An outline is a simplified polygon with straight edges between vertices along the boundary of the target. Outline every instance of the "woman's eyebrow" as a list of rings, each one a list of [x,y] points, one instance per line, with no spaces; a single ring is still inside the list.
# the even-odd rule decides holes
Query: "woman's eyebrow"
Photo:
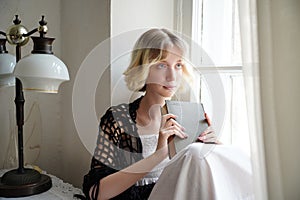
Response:
[[[167,62],[164,58],[163,60],[161,60],[157,63],[167,63]]]
[[[164,63],[169,64],[167,60],[165,59],[160,60],[158,63]],[[175,62],[176,63],[182,63],[183,61],[184,60],[180,59]]]

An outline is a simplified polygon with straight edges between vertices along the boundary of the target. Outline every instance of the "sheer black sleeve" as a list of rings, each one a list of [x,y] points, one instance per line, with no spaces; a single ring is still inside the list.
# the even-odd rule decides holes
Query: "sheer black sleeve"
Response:
[[[97,145],[95,149],[91,164],[91,168],[88,174],[84,176],[83,191],[88,198],[89,194],[89,191],[92,186],[95,185],[93,194],[94,194],[92,199],[96,199],[99,191],[99,183],[101,179],[109,175],[118,171],[116,165],[117,167],[116,158],[118,157],[116,154],[119,141],[118,140],[118,135],[120,135],[120,131],[114,118],[110,108],[101,119],[97,141]]]
[[[137,130],[135,122],[135,114],[137,106],[130,106],[127,104],[121,104],[121,105],[109,108],[101,119],[99,128],[99,132],[97,140],[97,145],[95,149],[91,164],[91,168],[88,174],[84,176],[83,191],[88,198],[89,189],[95,184],[95,189],[93,193],[93,197],[97,197],[99,190],[99,183],[101,179],[111,174],[123,169],[136,162],[142,159],[142,148],[140,139],[138,136]]]

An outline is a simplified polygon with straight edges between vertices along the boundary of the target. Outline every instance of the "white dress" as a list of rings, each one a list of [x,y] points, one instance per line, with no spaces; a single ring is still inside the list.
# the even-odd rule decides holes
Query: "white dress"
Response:
[[[147,185],[152,183],[156,183],[160,176],[164,168],[170,160],[168,157],[161,162],[150,172],[140,180],[136,182],[135,186],[140,186]],[[158,138],[158,134],[150,134],[146,135],[139,135],[140,138],[142,143],[143,151],[143,157],[145,158],[149,156],[155,152],[157,146]]]
[[[151,192],[149,199],[152,200],[174,200],[176,199],[181,200],[185,199],[189,200],[198,199],[208,200],[213,199],[229,200],[242,199],[254,199],[254,195],[252,181],[251,158],[236,147],[225,145],[215,145],[199,143],[193,143],[181,151],[174,157],[170,161],[164,169],[159,179]]]

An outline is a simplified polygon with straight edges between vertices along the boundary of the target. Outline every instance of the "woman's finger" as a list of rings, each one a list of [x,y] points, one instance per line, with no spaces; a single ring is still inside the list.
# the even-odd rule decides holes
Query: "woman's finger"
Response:
[[[217,139],[218,138],[213,137],[209,137],[209,138],[205,136],[201,136],[203,137],[198,137],[198,140],[204,143],[216,143]]]
[[[176,119],[177,116],[173,114],[164,114],[166,115],[162,115],[161,122],[161,127],[165,127],[167,123],[170,119]]]
[[[208,127],[203,133],[202,132],[198,138],[198,140],[200,140],[202,142],[206,143],[215,142],[217,141],[217,137],[214,131],[211,127]]]
[[[173,136],[173,134],[174,134],[180,137],[181,138],[186,138],[188,135],[184,132],[183,132],[181,128],[177,126],[171,126],[165,129],[168,131],[171,131]]]
[[[204,113],[206,120],[208,124],[208,126],[211,126],[211,122],[210,118],[209,118],[207,113]]]
[[[215,131],[213,129],[210,125],[209,127],[204,130],[199,136],[203,136]]]
[[[176,118],[178,117],[176,115],[169,113],[168,114],[162,115],[162,120],[166,122],[168,120],[171,118],[177,119]]]
[[[181,125],[173,118],[169,118],[167,121],[165,126],[167,127],[174,126],[178,127],[178,128],[183,131],[186,129]]]

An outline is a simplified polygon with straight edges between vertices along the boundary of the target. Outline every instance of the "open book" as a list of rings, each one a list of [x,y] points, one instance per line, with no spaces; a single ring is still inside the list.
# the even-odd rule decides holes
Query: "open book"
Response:
[[[175,136],[171,136],[168,141],[169,157],[171,158],[178,152],[190,144],[196,141],[198,137],[202,132],[208,128],[208,125],[205,117],[204,110],[202,103],[191,102],[177,101],[172,101],[166,100],[166,112],[171,113],[177,116],[176,121],[180,124],[185,128],[185,132],[188,136],[185,140]]]

